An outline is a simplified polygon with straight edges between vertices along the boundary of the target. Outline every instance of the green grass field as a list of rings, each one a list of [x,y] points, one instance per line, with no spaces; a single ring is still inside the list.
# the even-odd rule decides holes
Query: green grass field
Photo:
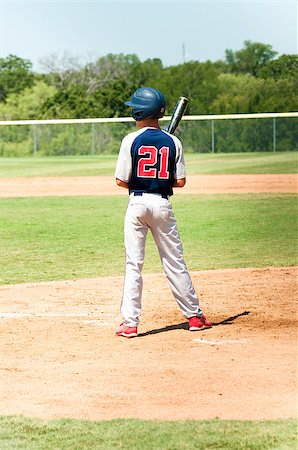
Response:
[[[0,200],[0,258],[3,262],[0,275],[0,284],[66,279],[76,277],[91,277],[123,274],[124,267],[123,223],[127,201],[126,197],[18,198]],[[185,256],[189,269],[193,270],[235,267],[259,267],[273,265],[293,265],[297,263],[296,254],[297,220],[297,204],[295,195],[205,195],[203,196],[178,196],[173,199],[173,205],[184,248]],[[162,270],[155,244],[149,234],[146,253],[144,272],[158,272]]]
[[[297,152],[279,152],[273,153],[267,152],[259,153],[207,154],[186,154],[185,156],[188,174],[212,174],[277,173],[297,173],[298,163]],[[102,155],[100,156],[64,157],[24,158],[0,158],[0,177],[61,176],[96,176],[109,175],[113,177],[117,155]]]
[[[95,422],[72,420],[43,421],[23,418],[3,417],[0,421],[0,449],[27,450],[110,450],[114,449],[157,450],[227,449],[232,450],[249,449],[254,450],[277,449],[297,449],[297,424],[295,420],[264,421],[224,421],[220,420],[202,421],[167,422],[132,420],[119,420]]]

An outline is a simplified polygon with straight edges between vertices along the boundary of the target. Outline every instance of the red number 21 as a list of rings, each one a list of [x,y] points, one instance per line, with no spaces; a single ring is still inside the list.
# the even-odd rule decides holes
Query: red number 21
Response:
[[[137,169],[137,176],[145,178],[156,178],[157,169],[153,167],[157,162],[158,154],[158,149],[154,146],[141,146],[139,149],[139,155],[147,155],[144,157],[139,159]],[[160,167],[158,173],[158,178],[163,179],[168,179],[169,177],[168,165],[169,153],[169,147],[163,147],[159,150],[160,158]]]

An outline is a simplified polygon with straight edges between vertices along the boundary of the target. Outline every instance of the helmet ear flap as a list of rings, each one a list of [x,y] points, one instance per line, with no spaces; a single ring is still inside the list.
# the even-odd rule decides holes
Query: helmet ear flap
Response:
[[[137,108],[133,108],[131,112],[131,114],[134,119],[134,120],[139,121],[137,120],[142,120],[143,112],[142,110],[138,110]]]

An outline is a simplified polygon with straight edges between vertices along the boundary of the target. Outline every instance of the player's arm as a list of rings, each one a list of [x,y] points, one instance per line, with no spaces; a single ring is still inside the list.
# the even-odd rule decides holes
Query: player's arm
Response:
[[[175,169],[173,187],[176,188],[181,188],[185,186],[186,182],[186,177],[185,164],[183,151],[181,142],[175,136],[176,152],[175,165]]]
[[[185,186],[186,182],[186,178],[182,178],[180,179],[175,179],[173,185],[173,187],[177,188],[181,188]]]
[[[127,189],[129,188],[129,184],[128,183],[121,180],[117,178],[116,179],[116,184],[120,187],[126,188]]]
[[[131,175],[132,168],[132,164],[130,152],[130,143],[129,138],[127,135],[122,141],[117,161],[115,173],[116,184],[120,187],[127,189],[129,188],[129,182]]]

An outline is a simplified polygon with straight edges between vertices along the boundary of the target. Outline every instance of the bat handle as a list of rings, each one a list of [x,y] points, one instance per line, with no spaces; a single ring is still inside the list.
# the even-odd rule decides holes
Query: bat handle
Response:
[[[178,126],[181,119],[187,107],[189,100],[185,97],[180,97],[175,107],[171,120],[166,129],[166,131],[172,134],[174,134],[175,131]]]

